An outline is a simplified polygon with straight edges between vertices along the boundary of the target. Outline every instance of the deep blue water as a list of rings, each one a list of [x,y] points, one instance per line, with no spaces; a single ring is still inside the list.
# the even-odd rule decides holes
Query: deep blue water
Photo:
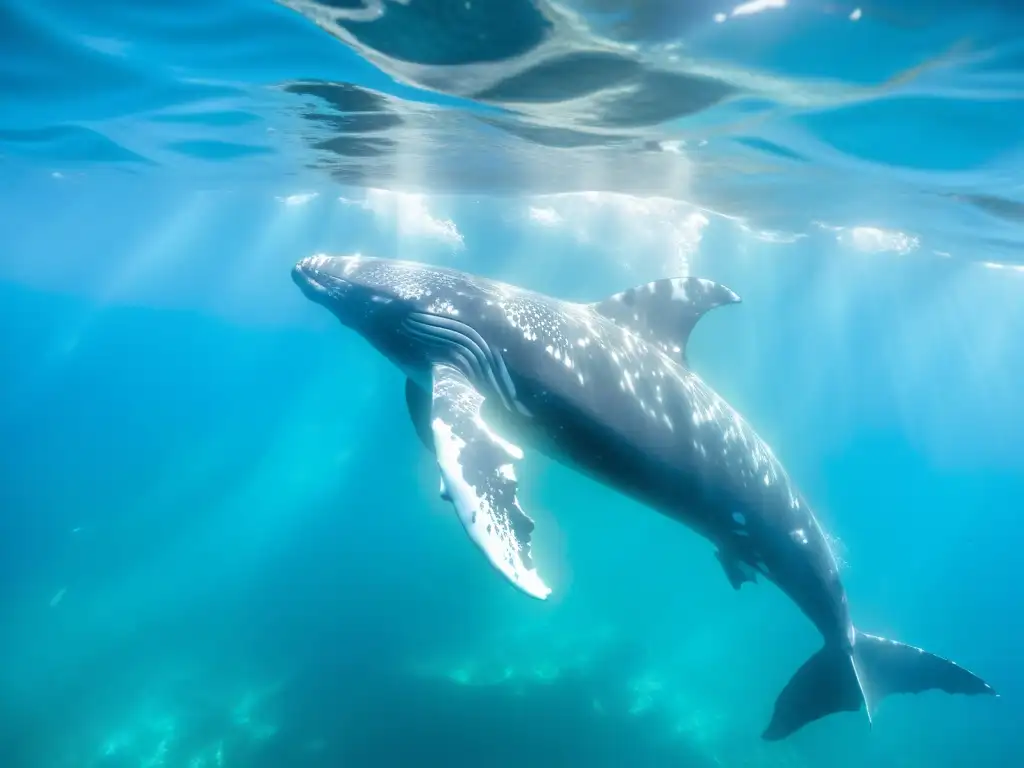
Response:
[[[768,8],[699,2],[392,0],[326,3],[0,1],[0,766],[19,768],[281,768],[287,766],[734,766],[879,768],[1024,765],[1019,503],[1024,493],[1024,259],[1020,7],[1010,2],[796,2]],[[490,569],[437,493],[437,467],[419,445],[405,411],[402,374],[300,294],[287,273],[297,259],[321,251],[407,258],[466,269],[570,299],[592,300],[658,277],[692,273],[729,285],[744,301],[703,318],[690,344],[690,362],[771,444],[834,538],[857,627],[953,658],[995,685],[1000,698],[924,694],[885,699],[870,729],[862,713],[833,715],[776,744],[759,739],[780,689],[821,642],[812,626],[777,589],[764,583],[733,592],[707,543],[688,530],[530,452],[522,470],[522,500],[537,520],[535,551],[555,592],[544,604],[518,594]]]

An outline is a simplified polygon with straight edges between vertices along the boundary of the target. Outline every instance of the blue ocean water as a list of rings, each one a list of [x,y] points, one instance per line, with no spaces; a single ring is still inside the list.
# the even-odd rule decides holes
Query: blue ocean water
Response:
[[[859,768],[1024,765],[1024,665],[1018,648],[1024,595],[1018,585],[1024,469],[1024,194],[1021,7],[1016,2],[620,0],[149,0],[3,0],[0,4],[0,579],[0,766],[16,768],[282,768],[288,766],[741,766]],[[493,573],[437,493],[437,469],[408,422],[401,373],[299,293],[287,274],[297,259],[322,251],[413,259],[476,272],[569,299],[593,300],[659,277],[692,273],[729,285],[744,301],[702,319],[690,344],[689,361],[771,444],[833,538],[857,627],[950,657],[992,683],[1000,698],[925,694],[885,699],[870,728],[862,712],[830,716],[777,743],[759,739],[779,691],[821,642],[809,621],[771,584],[732,589],[704,539],[531,452],[522,470],[521,497],[537,522],[535,551],[555,592],[546,603],[529,600]]]

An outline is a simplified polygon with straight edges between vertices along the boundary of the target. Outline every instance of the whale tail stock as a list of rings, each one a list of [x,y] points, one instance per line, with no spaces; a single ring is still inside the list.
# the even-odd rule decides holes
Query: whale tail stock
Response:
[[[800,667],[777,698],[771,723],[761,736],[767,741],[781,740],[809,723],[833,713],[843,711],[858,711],[865,705],[870,723],[876,704],[886,696],[895,693],[916,693],[937,688],[949,693],[997,695],[993,689],[980,678],[952,662],[918,648],[857,631],[852,650],[828,643]]]

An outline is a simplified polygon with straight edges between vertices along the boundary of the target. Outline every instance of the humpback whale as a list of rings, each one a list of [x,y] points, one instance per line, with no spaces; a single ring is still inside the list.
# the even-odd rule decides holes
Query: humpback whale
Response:
[[[712,308],[741,301],[735,292],[712,281],[690,277],[658,280],[589,304],[571,302],[459,271],[410,262],[365,257],[315,255],[297,262],[291,275],[308,298],[330,310],[343,325],[355,330],[406,374],[406,403],[416,434],[437,460],[442,498],[450,502],[467,533],[497,571],[522,592],[541,600],[551,594],[531,556],[534,522],[517,500],[517,468],[524,457],[522,445],[536,450],[680,522],[709,540],[732,588],[763,578],[777,585],[820,631],[824,645],[795,672],[777,699],[763,739],[778,740],[831,713],[866,710],[869,723],[879,702],[888,695],[938,689],[951,693],[996,695],[986,682],[957,664],[921,649],[860,631],[854,626],[836,558],[812,510],[774,454],[743,417],[692,370],[686,356],[687,341],[697,321]]]

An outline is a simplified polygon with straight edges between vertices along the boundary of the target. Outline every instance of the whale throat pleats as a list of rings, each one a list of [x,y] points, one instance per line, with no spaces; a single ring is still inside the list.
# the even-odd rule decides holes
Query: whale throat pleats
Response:
[[[687,277],[662,279],[623,291],[591,305],[595,311],[657,347],[677,361],[686,364],[686,346],[693,328],[704,314],[715,307],[740,302],[740,297],[730,289],[712,281],[699,278]]]
[[[469,325],[453,318],[414,312],[404,319],[403,328],[406,334],[432,351],[433,362],[449,365],[459,371],[475,386],[496,394],[505,407],[522,411],[522,407],[518,402],[514,385],[502,358],[492,350],[484,338]],[[407,389],[407,403],[410,394]]]

